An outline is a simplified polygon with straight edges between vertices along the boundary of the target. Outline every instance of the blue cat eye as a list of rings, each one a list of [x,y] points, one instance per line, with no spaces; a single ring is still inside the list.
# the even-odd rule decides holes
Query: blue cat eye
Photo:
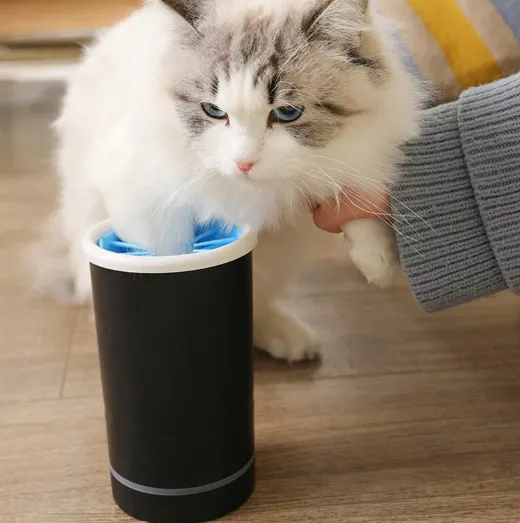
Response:
[[[219,119],[224,119],[228,117],[227,113],[214,104],[208,103],[202,103],[201,106],[205,113],[212,118]]]
[[[297,120],[303,115],[304,107],[290,106],[283,106],[277,108],[272,111],[272,119],[282,123],[286,123],[293,122]]]

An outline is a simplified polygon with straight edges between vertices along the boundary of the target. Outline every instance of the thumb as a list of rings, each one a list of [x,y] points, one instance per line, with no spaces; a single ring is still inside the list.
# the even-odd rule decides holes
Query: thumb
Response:
[[[337,233],[341,231],[341,227],[350,221],[358,219],[376,218],[383,219],[388,219],[390,215],[390,210],[386,193],[381,192],[373,193],[362,193],[355,191],[349,192],[348,200],[344,198],[339,204],[336,200],[330,200],[319,207],[314,213],[314,221],[317,227],[327,232]]]
[[[344,204],[340,204],[338,208],[337,202],[327,202],[318,208],[318,209],[313,216],[314,222],[317,227],[327,232],[333,233],[337,233],[341,232],[341,226],[350,221],[356,218],[351,209]]]

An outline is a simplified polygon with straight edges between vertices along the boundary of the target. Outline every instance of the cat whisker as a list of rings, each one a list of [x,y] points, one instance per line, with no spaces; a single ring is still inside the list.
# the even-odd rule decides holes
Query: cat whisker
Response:
[[[402,223],[399,219],[387,211],[383,209],[379,209],[379,213],[373,210],[373,203],[366,197],[361,193],[355,195],[355,198],[361,202],[366,201],[368,207],[359,207],[360,210],[367,213],[373,214],[377,216],[382,217],[387,221],[392,221],[392,219],[398,223]],[[343,188],[336,183],[327,173],[317,166],[320,170],[320,171],[328,177],[341,192],[341,195],[348,198],[353,195],[348,192],[350,190],[347,186]]]
[[[400,212],[389,213],[388,211],[383,211],[389,221],[392,221],[399,224],[405,224],[412,229],[412,230],[422,241],[424,238],[422,235],[410,221],[406,215]],[[364,198],[369,206],[371,202],[363,193],[358,192],[356,195],[357,199],[363,200]],[[367,184],[367,190],[371,192],[378,189],[372,186]],[[414,217],[411,214],[410,217]]]
[[[291,185],[297,189],[299,193],[303,196],[310,208],[312,208],[313,203],[308,196],[305,191],[294,182],[288,178],[285,180]]]
[[[360,205],[352,200],[351,195],[348,194],[348,189],[345,189],[340,186],[324,171],[320,169],[323,174],[330,178],[331,181],[321,180],[334,186],[336,190],[333,195],[338,211],[341,204],[346,205],[355,216],[355,209],[367,213],[371,214],[382,219],[398,234],[409,241],[407,242],[423,243],[423,238],[418,235],[420,239],[410,237],[398,230],[393,221],[397,221],[397,223],[401,223],[396,217],[383,210],[379,212],[373,210],[373,208],[360,206]],[[309,175],[309,173],[304,173],[305,175]],[[342,196],[345,199],[341,199]]]
[[[406,239],[409,245],[411,246],[411,242],[423,244],[424,242],[415,238],[410,237],[399,231],[395,224],[390,221],[384,220],[388,225],[390,227],[398,234],[402,237]],[[347,200],[354,206],[354,210],[349,206],[350,210],[352,211],[354,215],[356,214],[355,209],[359,210],[363,212],[367,212],[375,215],[380,217],[380,213],[375,213],[368,209],[361,207],[355,202],[349,197],[351,196],[346,195]],[[386,215],[389,213],[382,213]],[[347,202],[342,202],[345,203]]]
[[[370,178],[353,174],[342,169],[327,167],[327,168],[341,173],[346,175],[347,179],[354,178],[358,179],[358,184],[365,187],[369,192],[385,192],[379,185],[372,183]],[[395,213],[394,214],[394,219],[399,223],[406,223],[416,234],[422,238],[420,234],[403,213],[402,212],[398,215],[403,218],[404,222],[396,220]],[[413,214],[410,215],[410,217],[414,216],[419,218],[433,230],[436,232],[424,219],[409,209]],[[348,185],[349,180],[346,180],[344,185]]]
[[[340,160],[322,156],[316,155],[312,155],[316,158],[323,159],[334,162],[339,163],[359,173],[360,174],[356,175],[350,172],[345,172],[349,177],[351,176],[367,184],[371,182],[373,187],[383,191],[385,189],[380,186],[380,182],[369,177],[363,175],[359,170],[352,166]],[[440,235],[432,225],[416,212],[390,193],[388,193],[388,197],[403,207],[408,211],[415,217],[421,221],[437,235],[440,236]]]

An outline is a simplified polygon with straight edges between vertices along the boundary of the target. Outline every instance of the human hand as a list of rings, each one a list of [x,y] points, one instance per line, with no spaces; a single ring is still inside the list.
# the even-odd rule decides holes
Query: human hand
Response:
[[[391,220],[391,210],[388,199],[387,193],[383,191],[377,192],[364,192],[351,189],[346,189],[339,203],[334,199],[330,199],[325,203],[316,207],[313,212],[314,217],[314,221],[317,227],[327,232],[336,233],[341,232],[343,226],[350,221],[372,218],[379,219],[387,221]]]

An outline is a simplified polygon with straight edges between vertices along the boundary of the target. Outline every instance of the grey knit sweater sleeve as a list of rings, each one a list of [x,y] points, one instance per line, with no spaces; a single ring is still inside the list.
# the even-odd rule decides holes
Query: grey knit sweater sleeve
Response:
[[[520,293],[520,74],[490,85],[468,90],[457,102],[425,110],[422,137],[406,146],[400,178],[391,191],[391,197],[400,257],[411,287],[420,305],[427,311],[435,311],[492,294],[508,288]]]

